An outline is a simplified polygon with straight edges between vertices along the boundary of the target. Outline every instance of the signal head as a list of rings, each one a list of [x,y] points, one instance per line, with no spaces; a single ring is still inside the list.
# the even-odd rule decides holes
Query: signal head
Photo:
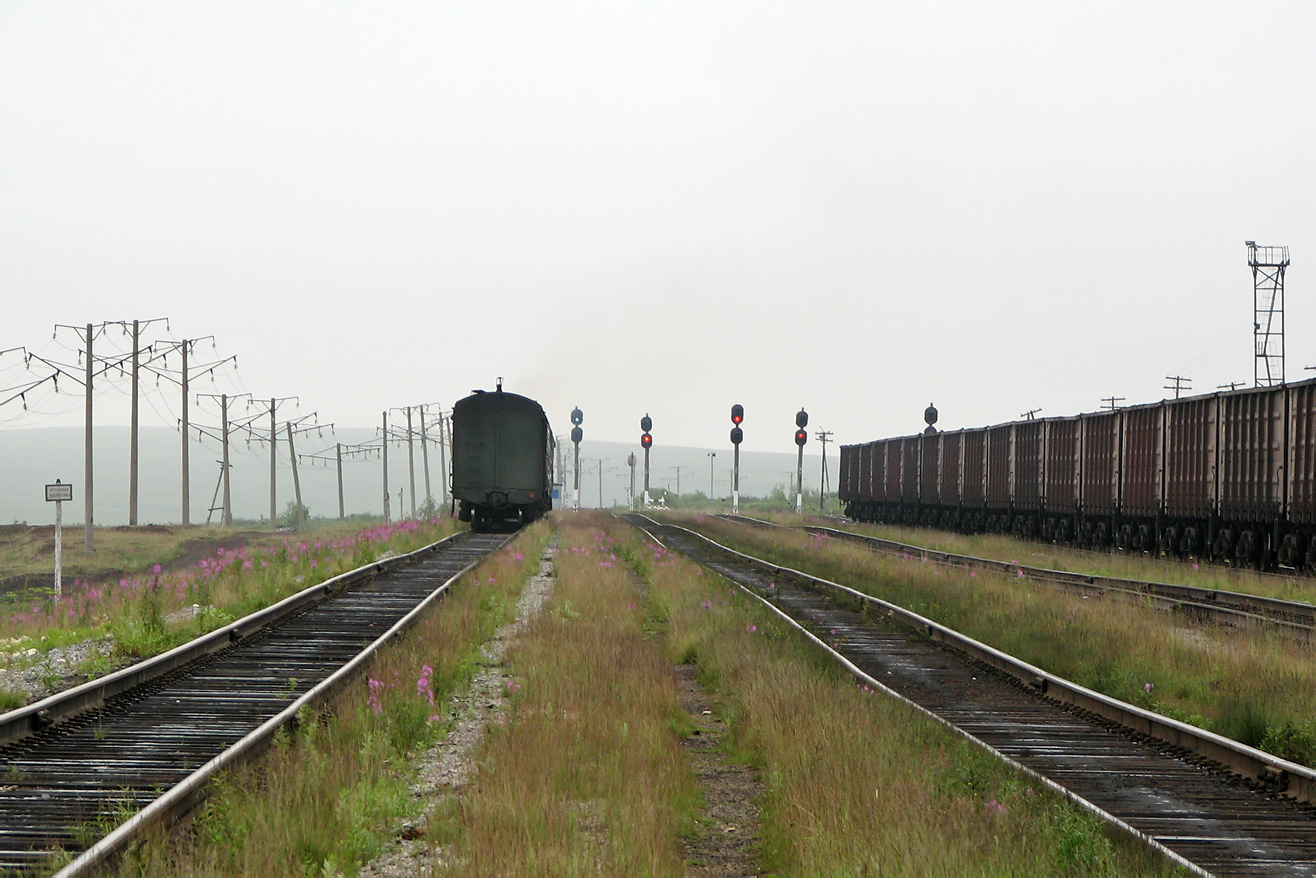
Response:
[[[806,430],[802,429],[798,429],[795,433],[795,445],[802,447],[807,443],[808,436]]]
[[[641,444],[643,448],[648,449],[652,446],[652,437],[649,432],[643,432],[641,438]]]
[[[641,419],[640,423],[642,431],[646,433],[650,432],[652,428],[652,418],[647,414]]]
[[[583,429],[579,426],[575,426],[571,432],[571,441],[574,443],[579,443],[583,437]]]
[[[571,422],[575,425],[580,425],[583,421],[583,412],[577,407],[571,411]]]
[[[735,445],[739,445],[743,440],[743,431],[739,426],[731,428],[730,435],[731,442]]]
[[[734,404],[731,408],[731,422],[737,426],[743,422],[744,414],[743,406],[739,404]]]
[[[937,422],[939,414],[934,405],[930,403],[928,407],[925,409],[924,416],[925,422],[930,426],[934,425]]]
[[[808,413],[802,408],[797,414],[795,420],[797,427],[802,429],[808,426]]]

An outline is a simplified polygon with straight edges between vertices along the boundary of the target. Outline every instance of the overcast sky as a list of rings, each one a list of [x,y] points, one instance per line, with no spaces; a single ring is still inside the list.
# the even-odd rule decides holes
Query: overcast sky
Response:
[[[1107,395],[1142,403],[1164,397],[1165,375],[1186,375],[1197,392],[1252,378],[1252,279],[1242,241],[1289,245],[1288,377],[1316,363],[1316,310],[1309,297],[1316,260],[1316,23],[1312,3],[725,2],[603,3],[72,3],[0,1],[0,349],[22,346],[67,361],[76,334],[51,338],[54,325],[169,316],[171,338],[215,335],[218,355],[240,358],[213,389],[299,398],[324,421],[370,427],[387,407],[453,400],[502,376],[507,388],[541,400],[560,434],[572,405],[584,409],[587,437],[633,442],[641,414],[653,415],[655,445],[724,446],[730,404],[745,404],[746,450],[789,450],[798,407],[845,444],[918,431],[930,400],[947,428],[1098,409]],[[60,393],[0,407],[0,429],[81,421],[80,390],[65,383]],[[24,379],[12,354],[0,356],[0,390]],[[124,424],[121,396],[106,396],[103,417]],[[163,394],[144,417],[172,423]]]

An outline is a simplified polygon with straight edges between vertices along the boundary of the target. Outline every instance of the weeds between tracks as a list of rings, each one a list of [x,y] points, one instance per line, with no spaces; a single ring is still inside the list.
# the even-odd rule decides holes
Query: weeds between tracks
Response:
[[[481,645],[510,616],[525,579],[535,568],[549,533],[547,525],[536,525],[465,576],[413,630],[380,654],[361,678],[328,707],[302,717],[297,729],[282,735],[266,758],[216,779],[207,802],[188,828],[176,835],[158,833],[131,852],[117,870],[120,875],[188,874],[201,876],[323,874],[350,874],[378,854],[400,820],[416,816],[421,806],[409,793],[409,756],[444,734],[443,704],[473,674]]]
[[[712,538],[746,552],[850,586],[923,615],[1067,679],[1110,696],[1207,729],[1304,765],[1316,765],[1316,650],[1278,634],[1196,625],[1145,605],[1077,596],[1025,578],[943,567],[914,557],[878,555],[861,546],[793,531],[742,528],[714,519],[689,523]]]

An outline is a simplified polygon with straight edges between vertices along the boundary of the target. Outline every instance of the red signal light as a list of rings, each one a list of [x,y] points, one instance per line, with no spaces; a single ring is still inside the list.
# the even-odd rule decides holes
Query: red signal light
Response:
[[[646,432],[641,435],[641,444],[644,449],[649,449],[652,444],[652,437],[650,433]]]
[[[795,445],[803,447],[806,443],[808,438],[807,433],[804,429],[800,429],[795,432]]]

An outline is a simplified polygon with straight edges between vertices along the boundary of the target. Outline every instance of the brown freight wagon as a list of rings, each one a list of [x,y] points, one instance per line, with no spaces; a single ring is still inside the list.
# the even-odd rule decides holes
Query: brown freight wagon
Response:
[[[986,455],[986,431],[983,427],[962,431],[962,506],[966,514],[965,528],[973,530],[982,526],[982,512],[985,507]]]
[[[1043,485],[1045,420],[1019,421],[1012,426],[1014,431],[1012,456],[1013,470],[1013,506],[1015,511],[1040,512],[1043,504]]]
[[[1119,511],[1126,517],[1155,517],[1161,510],[1161,491],[1164,407],[1161,403],[1121,410],[1123,425]]]
[[[839,457],[837,479],[837,493],[838,499],[843,505],[858,501],[858,459],[860,455],[860,446],[852,445],[841,445],[839,451]]]
[[[988,513],[987,530],[1000,531],[1005,529],[1011,507],[1012,481],[1011,457],[1012,453],[1013,424],[1005,424],[985,428],[986,456],[985,497]]]
[[[1078,509],[1080,462],[1080,419],[1076,417],[1048,419],[1044,421],[1044,439],[1043,486],[1041,535],[1044,540],[1071,541],[1075,535]]]
[[[962,505],[962,488],[961,483],[962,463],[963,431],[937,433],[939,448],[938,495],[940,503],[945,506],[955,508]]]
[[[941,434],[933,433],[918,436],[919,454],[919,504],[925,508],[938,508],[942,501],[940,495],[940,464]],[[926,523],[933,524],[937,522],[935,518]]]
[[[873,459],[877,442],[868,442],[859,447],[858,478],[856,493],[858,501],[863,504],[871,504],[874,498],[873,493]]]
[[[1316,566],[1316,465],[1316,380],[1290,385],[1287,389],[1287,459],[1286,498],[1287,521],[1291,531],[1285,535],[1279,550],[1279,563],[1294,566],[1304,562],[1307,566]]]
[[[1268,544],[1270,533],[1280,518],[1285,501],[1284,452],[1286,407],[1289,395],[1284,387],[1271,387],[1219,394],[1218,501],[1216,506],[1220,524],[1214,535],[1213,554],[1220,558],[1232,558],[1238,564],[1249,564],[1255,561]]]
[[[921,434],[902,438],[892,441],[899,444],[900,466],[899,499],[903,506],[909,509],[915,508],[919,501],[919,459]]]

